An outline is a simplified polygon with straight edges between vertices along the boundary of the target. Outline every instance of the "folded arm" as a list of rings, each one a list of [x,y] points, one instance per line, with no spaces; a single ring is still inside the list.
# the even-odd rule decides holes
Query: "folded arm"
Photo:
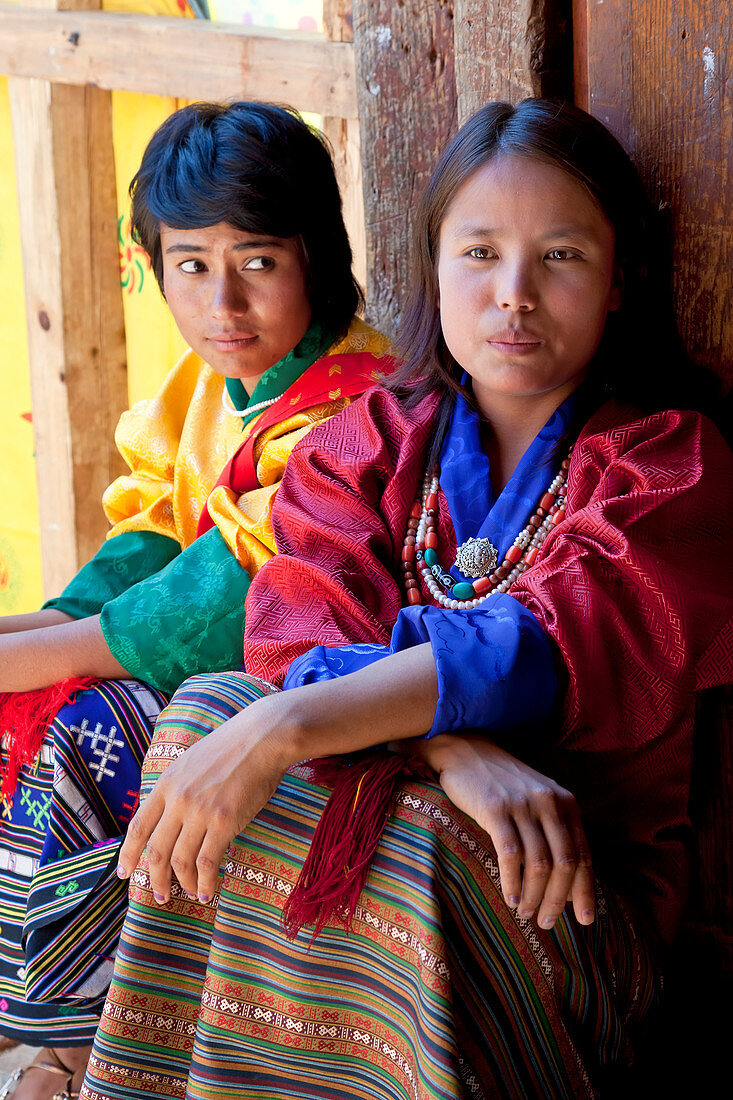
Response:
[[[346,753],[424,735],[433,722],[438,695],[436,667],[429,643],[392,655],[351,675],[261,698],[192,747],[164,772],[131,823],[120,857],[120,873],[125,876],[135,867],[146,843],[152,888],[161,903],[169,897],[172,869],[186,891],[208,899],[216,888],[219,867],[227,847],[271,797],[288,767],[306,759]],[[539,919],[543,927],[551,927],[571,895],[578,919],[587,924],[593,919],[593,888],[587,846],[573,796],[482,738],[442,736],[417,751],[437,771],[448,796],[488,832],[496,848],[506,901],[528,917],[540,906]]]

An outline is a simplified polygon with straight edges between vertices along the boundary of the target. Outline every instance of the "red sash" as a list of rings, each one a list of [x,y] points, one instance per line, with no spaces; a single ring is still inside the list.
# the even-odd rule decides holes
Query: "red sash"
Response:
[[[262,432],[295,414],[317,405],[347,397],[357,396],[373,385],[382,376],[390,373],[395,364],[393,358],[386,356],[378,358],[369,351],[345,354],[327,355],[317,360],[270,406],[253,423],[251,432],[226,465],[214,486],[225,485],[240,495],[258,488],[254,457],[254,445]],[[198,523],[197,538],[214,526],[205,504]]]

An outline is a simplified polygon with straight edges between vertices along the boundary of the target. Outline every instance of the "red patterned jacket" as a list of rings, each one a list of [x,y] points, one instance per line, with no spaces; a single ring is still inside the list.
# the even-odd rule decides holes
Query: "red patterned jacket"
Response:
[[[564,667],[562,716],[540,766],[573,792],[582,807],[597,869],[639,907],[665,939],[673,932],[685,893],[689,834],[688,809],[695,693],[733,678],[733,593],[729,534],[733,529],[733,456],[712,423],[697,413],[672,411],[647,416],[610,401],[593,416],[579,435],[569,472],[566,520],[548,536],[534,565],[513,585],[510,593],[532,611],[554,641]],[[400,554],[409,512],[421,480],[437,402],[433,396],[407,412],[393,395],[378,387],[306,438],[293,452],[271,516],[279,553],[258,574],[249,589],[244,653],[247,671],[280,682],[291,661],[313,645],[387,641],[403,599]],[[445,500],[441,499],[439,539],[448,561],[456,540]]]

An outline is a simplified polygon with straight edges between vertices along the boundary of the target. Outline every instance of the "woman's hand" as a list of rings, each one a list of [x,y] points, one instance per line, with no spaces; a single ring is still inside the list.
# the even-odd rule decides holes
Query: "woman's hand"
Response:
[[[537,921],[540,928],[551,929],[569,899],[580,924],[591,924],[596,914],[591,856],[574,795],[480,735],[461,736],[446,734],[427,740],[412,742],[409,749],[438,773],[441,786],[456,807],[476,821],[489,835],[496,850],[503,894],[508,905],[522,918],[531,917],[539,905]]]
[[[278,734],[278,703],[280,695],[261,698],[192,746],[164,771],[132,819],[120,853],[118,875],[126,878],[136,866],[146,845],[151,887],[160,905],[169,899],[172,870],[185,891],[207,903],[217,889],[219,869],[229,843],[240,833],[270,799],[293,760],[284,750],[284,738]]]

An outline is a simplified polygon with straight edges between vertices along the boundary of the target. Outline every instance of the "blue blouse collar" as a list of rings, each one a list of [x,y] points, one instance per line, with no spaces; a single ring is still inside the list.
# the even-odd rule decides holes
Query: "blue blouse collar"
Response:
[[[558,443],[567,432],[571,424],[576,404],[576,393],[571,394],[553,413],[526,450],[509,480],[499,495],[495,497],[491,481],[489,459],[481,445],[479,417],[459,392],[450,426],[442,447],[440,459],[440,484],[445,495],[459,546],[470,537],[489,538],[497,550],[500,562],[518,533],[524,527],[543,493],[557,472],[554,467]],[[454,566],[450,572],[457,578],[464,578]]]

